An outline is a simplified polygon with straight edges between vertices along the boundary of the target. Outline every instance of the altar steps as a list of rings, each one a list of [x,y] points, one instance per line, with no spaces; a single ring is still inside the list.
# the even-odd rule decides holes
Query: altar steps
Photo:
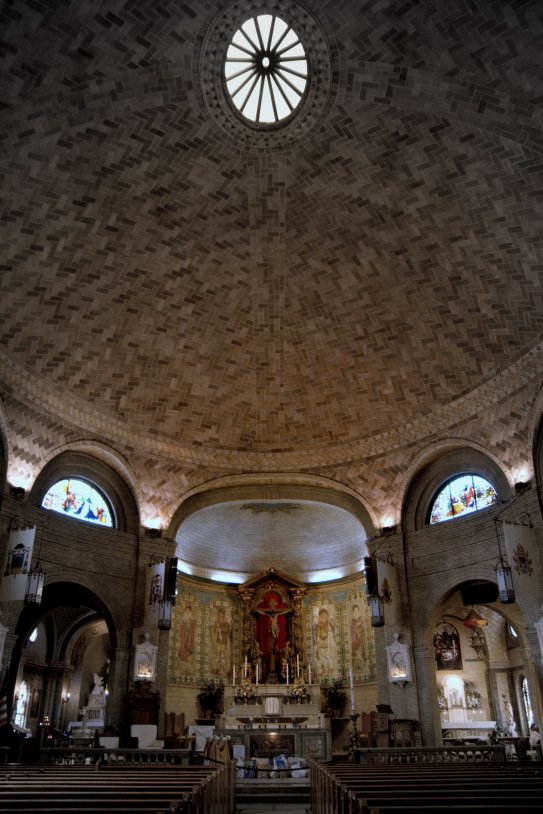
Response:
[[[235,797],[237,810],[243,811],[244,807],[249,807],[262,804],[273,806],[288,805],[309,808],[310,802],[310,791],[309,778],[253,778],[247,779],[236,779],[236,792]]]

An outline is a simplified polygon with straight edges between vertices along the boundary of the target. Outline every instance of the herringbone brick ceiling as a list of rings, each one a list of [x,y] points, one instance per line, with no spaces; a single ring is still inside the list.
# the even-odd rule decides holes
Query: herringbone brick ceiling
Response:
[[[404,426],[416,437],[418,426],[439,421],[445,407],[474,412],[470,395],[500,376],[500,388],[516,387],[523,358],[539,351],[542,330],[543,6],[542,2],[405,0],[305,2],[329,46],[330,78],[323,103],[300,136],[262,148],[254,131],[241,140],[216,116],[201,83],[206,38],[229,4],[194,0],[61,0],[5,0],[1,8],[1,350],[3,377],[68,421],[135,444],[148,436],[208,455],[339,450]],[[292,4],[274,0],[273,7],[290,19]],[[263,6],[249,0],[234,7],[240,14]],[[324,81],[313,63],[311,82]]]

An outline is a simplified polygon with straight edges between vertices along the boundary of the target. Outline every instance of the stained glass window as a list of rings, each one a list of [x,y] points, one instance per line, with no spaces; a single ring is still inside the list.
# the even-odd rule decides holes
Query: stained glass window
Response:
[[[244,117],[255,123],[273,124],[290,116],[299,105],[304,95],[308,79],[308,65],[305,50],[298,37],[289,25],[277,16],[268,14],[250,18],[235,33],[226,54],[225,75],[227,88],[234,105]]]
[[[429,517],[429,524],[435,524],[452,519],[489,507],[497,502],[498,497],[495,489],[487,480],[472,473],[458,476],[451,480],[439,492],[433,502]]]
[[[88,482],[78,479],[70,478],[58,481],[51,487],[42,500],[42,507],[72,517],[88,522],[110,527],[114,526],[112,509],[106,497],[97,489]]]

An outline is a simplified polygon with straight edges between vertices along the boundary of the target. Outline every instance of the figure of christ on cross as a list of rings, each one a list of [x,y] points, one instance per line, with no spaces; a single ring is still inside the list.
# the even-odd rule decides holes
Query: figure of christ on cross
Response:
[[[277,662],[279,652],[284,646],[287,637],[286,622],[284,626],[280,625],[280,617],[285,616],[291,612],[288,607],[281,607],[278,603],[278,597],[274,594],[270,594],[265,599],[266,604],[262,603],[259,607],[254,607],[254,612],[259,614],[268,620],[266,641],[263,640],[263,626],[259,624],[257,627],[257,635],[262,652],[268,668],[267,674],[277,674],[278,663]]]

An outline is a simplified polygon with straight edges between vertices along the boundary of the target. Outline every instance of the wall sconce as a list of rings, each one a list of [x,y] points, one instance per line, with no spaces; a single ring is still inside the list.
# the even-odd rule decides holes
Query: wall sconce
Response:
[[[61,698],[62,703],[65,704],[69,702],[70,700],[71,695],[70,692],[63,692]]]

